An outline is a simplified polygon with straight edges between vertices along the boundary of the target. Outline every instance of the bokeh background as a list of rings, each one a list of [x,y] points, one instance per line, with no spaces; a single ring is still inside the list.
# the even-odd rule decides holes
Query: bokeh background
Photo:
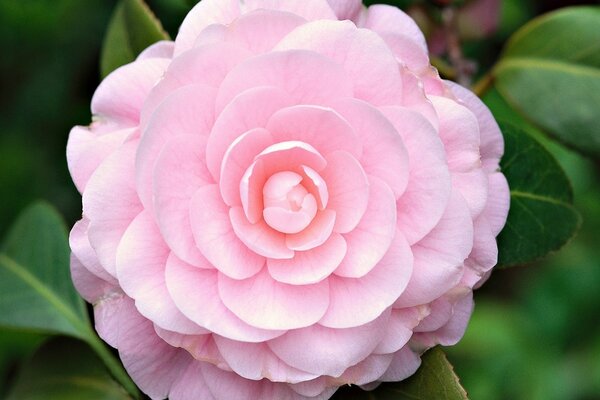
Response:
[[[476,309],[465,337],[458,345],[448,350],[448,354],[472,399],[551,400],[599,400],[600,393],[600,162],[580,156],[547,139],[532,126],[529,131],[538,137],[557,158],[573,182],[576,206],[583,215],[583,225],[578,235],[561,251],[533,265],[495,272],[489,282],[476,293]],[[102,40],[116,0],[0,0],[0,238],[23,208],[36,199],[45,199],[59,209],[69,225],[79,218],[81,211],[80,197],[70,180],[65,159],[65,146],[70,128],[78,124],[87,125],[90,120],[89,103],[100,76],[98,64]],[[466,19],[462,45],[466,57],[476,63],[475,75],[485,72],[498,56],[507,38],[526,21],[549,10],[576,4],[598,4],[598,1],[498,0],[499,8],[491,14],[498,23],[483,32],[474,19]],[[0,327],[0,399],[23,361],[45,338],[34,333],[13,332]],[[147,2],[173,38],[181,21],[196,0],[148,0]],[[399,0],[403,8],[411,7],[432,37],[431,45],[443,56],[443,50],[435,40],[436,18],[422,17],[435,10],[434,1]],[[485,98],[503,118],[516,118],[492,89]],[[484,8],[489,11],[495,0],[470,0],[488,3]]]

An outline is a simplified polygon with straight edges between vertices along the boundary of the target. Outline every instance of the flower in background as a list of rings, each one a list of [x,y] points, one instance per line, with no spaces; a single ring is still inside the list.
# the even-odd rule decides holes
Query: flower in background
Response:
[[[355,384],[370,389],[382,382],[403,380],[418,369],[421,354],[431,346],[456,344],[464,332],[473,307],[472,290],[486,279],[497,259],[496,237],[505,223],[509,200],[507,182],[498,169],[503,150],[503,138],[489,111],[472,93],[454,83],[442,81],[429,63],[425,39],[413,20],[397,8],[380,5],[364,8],[359,1],[202,0],[185,18],[175,42],[160,42],[145,50],[136,61],[116,70],[101,83],[92,100],[93,124],[71,130],[67,153],[70,171],[83,197],[83,217],[71,230],[72,276],[78,291],[94,306],[96,327],[101,337],[117,349],[128,372],[143,391],[153,398],[188,399],[328,399],[340,385]]]

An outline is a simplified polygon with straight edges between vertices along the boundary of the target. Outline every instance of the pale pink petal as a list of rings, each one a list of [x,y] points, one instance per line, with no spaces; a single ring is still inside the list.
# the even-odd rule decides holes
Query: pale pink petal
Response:
[[[398,202],[398,226],[408,240],[411,245],[424,237],[438,222],[443,214],[449,199],[451,191],[450,177],[443,145],[436,132],[427,120],[413,111],[399,107],[387,107],[382,110],[399,132],[408,151],[409,157],[409,182],[405,192]]]
[[[499,160],[502,156],[504,152],[504,142],[502,134],[496,121],[488,108],[477,96],[467,89],[451,81],[445,81],[446,84],[457,98],[461,102],[475,115],[478,121],[481,139],[481,157],[484,168],[487,172],[492,172],[498,169],[499,165]]]
[[[188,335],[182,334],[166,330],[159,327],[155,323],[154,327],[156,334],[169,344],[174,347],[185,349],[189,354],[197,360],[208,362],[217,366],[222,369],[232,371],[220,353],[214,341],[214,336],[211,331],[205,330],[202,334]]]
[[[243,321],[258,328],[283,330],[300,328],[312,325],[321,319],[329,305],[329,285],[326,279],[315,284],[299,286],[281,283],[273,279],[267,270],[263,270],[253,277],[243,280],[235,280],[219,273],[218,285],[220,296],[227,307]]]
[[[488,198],[488,174],[480,167],[468,172],[458,172],[452,173],[452,186],[459,191],[466,201],[471,213],[472,217],[475,218],[480,215],[486,206]]]
[[[355,365],[347,369],[340,377],[331,379],[337,385],[343,385],[347,384],[362,385],[368,384],[377,380],[387,371],[393,359],[393,354],[387,354],[383,355],[377,354],[370,354],[367,358]]]
[[[327,189],[327,184],[320,175],[316,171],[309,167],[305,166],[301,166],[300,170],[297,170],[298,173],[303,176],[302,184],[309,192],[313,194],[317,202],[319,209],[322,210],[327,206],[329,199],[329,193]]]
[[[369,200],[369,181],[366,174],[361,165],[351,154],[344,151],[336,151],[326,155],[327,163],[327,167],[322,171],[321,175],[327,184],[327,188],[329,195],[328,209],[336,212],[336,219],[334,227],[334,231],[340,233],[347,233],[353,230],[359,223],[363,217],[367,209]]]
[[[209,270],[196,268],[180,260],[172,254],[167,261],[166,278],[167,287],[175,303],[184,315],[202,327],[226,338],[248,342],[261,342],[281,335],[284,331],[258,329],[245,323],[233,314],[223,303],[218,292],[218,272]]]
[[[328,383],[326,377],[320,376],[320,377],[312,380],[289,385],[289,387],[297,393],[303,396],[310,398],[316,397],[320,395],[322,396],[327,390]],[[333,387],[334,391],[338,387]],[[329,397],[325,397],[326,400]]]
[[[206,156],[208,168],[215,180],[219,180],[221,166],[227,150],[239,136],[255,128],[264,128],[272,114],[278,110],[289,106],[293,104],[289,97],[283,90],[272,87],[260,87],[248,90],[238,95],[225,107],[216,120],[208,140]]]
[[[422,79],[405,67],[402,67],[400,71],[403,81],[402,106],[415,111],[427,119],[437,132],[439,128],[439,118],[433,105],[426,95],[425,84]]]
[[[266,129],[270,131],[276,142],[285,141],[301,141],[309,144],[324,156],[334,151],[342,150],[348,152],[357,158],[362,156],[362,145],[353,129],[344,118],[331,108],[307,105],[298,105],[278,110],[268,121]]]
[[[468,268],[474,270],[480,277],[496,265],[498,257],[498,249],[494,233],[489,222],[484,216],[479,216],[474,222],[474,238],[473,249],[465,263]],[[473,283],[469,285],[472,287]]]
[[[485,217],[489,223],[494,236],[497,236],[505,225],[510,203],[510,192],[506,178],[502,173],[494,173],[489,175],[489,197],[484,210],[481,215]]]
[[[134,168],[135,150],[137,146],[137,142],[129,142],[122,146],[104,161],[90,178],[83,196],[83,213],[90,221],[88,232],[89,242],[96,252],[101,264],[111,275],[116,276],[116,270],[115,266],[117,245],[131,221],[143,210],[135,189]]]
[[[153,200],[152,186],[154,166],[161,151],[170,138],[180,135],[207,136],[214,122],[214,103],[215,89],[202,85],[191,85],[180,89],[169,95],[154,112],[149,120],[146,128],[142,134],[136,157],[136,185],[140,198],[146,209],[153,209]],[[204,151],[204,147],[197,150]]]
[[[160,235],[158,228],[148,211],[143,211],[133,221],[123,236],[117,251],[117,274],[120,285],[127,295],[135,300],[136,307],[141,314],[163,328],[182,333],[190,334],[204,331],[189,320],[177,309],[166,288],[165,277],[166,262],[170,252]]]
[[[173,41],[167,40],[162,40],[152,44],[144,50],[138,55],[137,60],[141,60],[149,58],[162,58],[171,59],[173,55],[175,44]]]
[[[267,0],[245,0],[244,3],[245,12],[258,9],[282,11],[297,15],[307,20],[330,19],[335,19],[336,17],[326,0],[313,0],[293,1]]]
[[[226,339],[215,335],[215,341],[221,354],[235,373],[246,379],[259,380],[266,378],[273,382],[297,383],[314,379],[319,376],[301,371],[286,364],[273,353],[266,343],[247,343]]]
[[[446,98],[434,96],[430,96],[439,118],[439,134],[446,150],[448,165],[452,172],[467,172],[481,165],[479,149],[480,143],[479,126],[474,114],[465,107],[452,100]]]
[[[92,273],[85,267],[83,265],[77,257],[72,252],[70,259],[70,270],[73,283],[80,295],[89,303],[96,303],[103,296],[115,288],[115,285],[104,280]]]
[[[336,15],[339,20],[355,20],[358,16],[363,6],[361,0],[327,0],[330,6],[334,11]]]
[[[219,112],[239,94],[248,89],[264,86],[273,86],[284,90],[295,104],[313,104],[322,105],[338,97],[351,97],[353,93],[353,83],[342,67],[329,58],[316,53],[303,50],[272,52],[252,58],[241,63],[231,70],[221,85],[217,99],[217,112]]]
[[[118,346],[119,333],[122,317],[123,319],[122,310],[124,310],[124,304],[133,304],[133,300],[129,298],[122,292],[120,288],[114,287],[106,292],[94,302],[94,318],[95,328],[99,336],[112,347],[117,348]]]
[[[447,208],[443,216],[437,225],[427,236],[412,247],[414,258],[414,265],[412,278],[399,300],[395,303],[395,307],[408,307],[427,303],[437,298],[457,284],[462,276],[464,268],[463,263],[470,253],[473,245],[473,224],[468,207],[461,195],[453,191]]]
[[[294,257],[288,260],[267,259],[267,265],[271,276],[276,280],[283,283],[287,283],[295,285],[302,285],[316,283],[328,277],[338,266],[344,257],[347,248],[346,243],[342,236],[338,234],[333,234],[320,246],[307,251],[296,251]]]
[[[384,329],[389,317],[389,310],[384,312],[381,316],[373,321],[354,328],[342,329],[333,329],[318,325],[313,325],[303,329],[293,330],[279,337],[268,342],[269,347],[287,364],[298,369],[319,375],[329,375],[335,377],[340,376],[348,367],[356,364],[370,355],[385,333]]]
[[[390,48],[398,60],[410,70],[417,73],[425,70],[430,67],[428,53],[422,47],[422,45],[407,35],[393,32],[385,32],[380,34],[389,48]]]
[[[308,251],[322,245],[332,235],[333,229],[336,219],[336,212],[329,210],[324,210],[318,212],[310,225],[304,230],[296,234],[290,234],[286,235],[285,243],[289,249],[297,251]]]
[[[333,275],[329,278],[330,294],[330,305],[319,324],[333,328],[345,328],[359,326],[374,320],[397,300],[404,290],[410,279],[413,267],[413,257],[409,246],[402,234],[398,232],[385,255],[369,273],[360,278],[346,278]]]
[[[190,221],[195,241],[203,256],[207,258],[214,267],[236,279],[242,279],[256,274],[265,265],[265,259],[247,248],[236,235],[230,221],[229,210],[222,201],[217,184],[201,187],[190,200]]]
[[[425,38],[422,32],[413,19],[399,8],[387,5],[371,5],[367,10],[366,16],[359,26],[373,30],[380,34],[388,32],[402,34],[411,38],[420,45],[423,51],[427,52],[427,46]]]
[[[221,165],[220,182],[220,188],[221,194],[224,200],[229,206],[241,205],[240,194],[240,183],[247,169],[252,163],[255,157],[266,148],[273,143],[273,139],[269,132],[262,128],[255,128],[238,137],[230,146],[225,154]]]
[[[407,346],[406,346],[394,354],[393,360],[385,374],[380,377],[379,380],[385,382],[395,382],[403,380],[414,374],[421,364],[421,360],[418,354],[414,352]]]
[[[150,91],[162,76],[169,63],[167,59],[153,58],[134,62],[118,68],[105,78],[98,87],[92,99],[91,110],[93,114],[102,118],[117,121],[125,126],[135,126],[139,121],[140,113],[143,104]]]
[[[88,234],[89,220],[84,217],[82,219],[76,222],[71,230],[69,237],[69,244],[73,254],[82,265],[87,270],[101,279],[112,284],[117,284],[117,280],[105,270],[105,268],[100,264],[96,253],[90,244]]]
[[[236,235],[251,251],[268,258],[283,259],[288,259],[294,257],[294,251],[290,249],[286,246],[286,237],[283,233],[276,231],[272,228],[263,220],[253,224],[249,222],[244,211],[241,207],[235,207],[230,209],[229,213],[231,224]]]
[[[452,309],[453,305],[451,301],[451,296],[446,295],[435,300],[429,304],[429,314],[412,330],[415,332],[429,332],[434,331],[446,324],[452,315]],[[415,308],[407,308],[410,310]]]
[[[200,84],[215,88],[219,88],[223,80],[232,68],[252,55],[248,50],[230,43],[212,43],[195,48],[175,58],[169,66],[162,79],[147,96],[142,111],[140,120],[141,128],[145,128],[154,111],[171,93],[185,86],[196,84]]]
[[[366,29],[358,29],[352,21],[338,21],[321,20],[308,23],[294,30],[277,45],[275,50],[310,50],[324,55],[341,65],[352,80],[354,85],[354,97],[364,100],[376,105],[393,104],[400,100],[400,95],[402,91],[402,83],[398,70],[398,64],[393,54],[381,37],[374,32]]]
[[[387,185],[376,178],[370,176],[369,202],[363,218],[354,230],[344,235],[348,246],[346,255],[339,267],[333,272],[340,277],[359,278],[368,273],[384,256],[388,250],[396,233],[396,204],[393,193]]]
[[[212,183],[212,178],[205,166],[204,159],[204,152],[206,137],[200,136],[180,135],[171,138],[163,148],[154,166],[153,183],[153,197],[155,214],[160,231],[169,248],[185,261],[200,267],[205,267],[209,264],[199,251],[194,240],[190,219],[190,202],[192,197],[199,188]]]
[[[410,339],[413,335],[413,331],[428,311],[426,307],[414,307],[402,309],[393,309],[386,329],[386,334],[378,345],[373,351],[377,354],[391,354],[400,350]]]
[[[240,0],[203,0],[196,5],[187,15],[182,23],[175,41],[175,54],[176,56],[189,49],[193,46],[198,35],[208,26],[216,23],[220,24],[227,25],[240,15]]]
[[[367,103],[356,99],[345,99],[335,102],[334,107],[353,127],[363,143],[363,153],[360,159],[360,164],[367,174],[380,178],[391,188],[397,198],[402,195],[407,186],[409,169],[408,153],[402,137],[398,135],[399,127],[394,127],[378,109]],[[411,121],[402,121],[408,125]]]
[[[210,391],[201,370],[204,362],[200,361],[192,361],[187,368],[178,378],[173,384],[169,396],[169,400],[192,400],[196,399],[200,400],[215,400]]]
[[[96,135],[92,124],[92,128],[77,126],[71,130],[67,144],[67,162],[71,176],[79,192],[83,193],[88,180],[93,173],[105,158],[118,148],[130,134],[132,134],[135,128],[124,129],[104,134],[100,136]]]

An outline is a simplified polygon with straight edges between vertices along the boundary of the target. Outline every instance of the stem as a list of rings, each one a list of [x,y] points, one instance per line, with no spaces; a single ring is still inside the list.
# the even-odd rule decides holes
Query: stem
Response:
[[[494,79],[493,75],[492,75],[491,71],[482,76],[472,87],[471,90],[480,98],[492,87]]]
[[[93,331],[91,329],[86,336],[87,343],[91,346],[102,361],[103,361],[113,377],[136,399],[140,399],[140,392],[120,363],[116,361],[113,355],[106,347],[103,342],[101,342]]]

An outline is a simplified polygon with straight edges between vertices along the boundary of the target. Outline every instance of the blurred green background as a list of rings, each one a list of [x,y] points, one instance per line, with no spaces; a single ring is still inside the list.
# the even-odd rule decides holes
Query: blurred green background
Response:
[[[472,399],[575,400],[600,399],[600,233],[600,163],[567,150],[530,128],[558,158],[573,182],[577,206],[585,220],[578,236],[563,250],[534,265],[495,272],[486,285],[476,293],[476,309],[465,337],[460,344],[448,350],[449,357]],[[81,214],[81,199],[70,180],[65,159],[65,147],[70,127],[79,124],[86,125],[90,122],[89,102],[99,80],[98,59],[103,36],[116,0],[0,0],[0,175],[0,238],[23,208],[35,199],[46,199],[60,210],[69,225]],[[464,54],[478,63],[480,73],[493,64],[509,35],[525,22],[548,10],[569,5],[598,2],[522,0],[502,1],[500,25],[492,36],[464,41]],[[34,334],[0,330],[0,399],[21,362],[44,338]],[[182,19],[195,0],[147,0],[173,38]],[[493,92],[486,94],[486,100],[500,116],[515,118]],[[396,2],[408,5],[416,1],[405,0]]]

